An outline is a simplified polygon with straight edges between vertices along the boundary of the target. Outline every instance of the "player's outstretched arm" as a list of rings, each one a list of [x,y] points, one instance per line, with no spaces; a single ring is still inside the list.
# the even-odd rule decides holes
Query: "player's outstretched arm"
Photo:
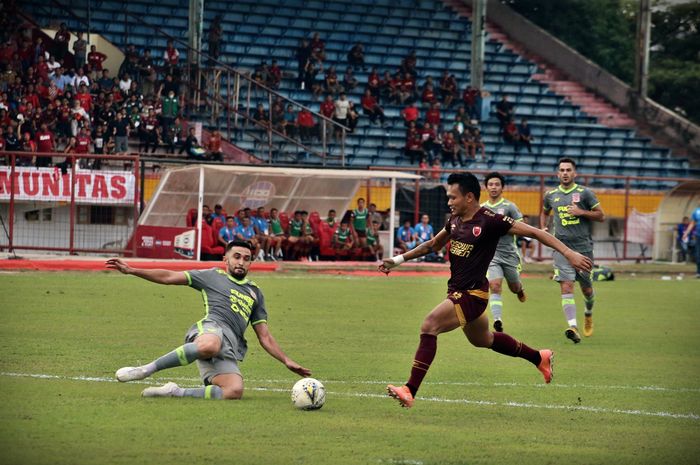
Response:
[[[413,249],[403,254],[393,257],[383,259],[383,263],[378,267],[378,271],[388,274],[392,268],[398,266],[405,261],[421,257],[432,252],[439,252],[446,245],[449,240],[449,234],[443,228],[434,238],[420,244]]]
[[[570,249],[558,239],[545,231],[533,227],[527,224],[520,222],[515,222],[509,232],[516,235],[531,237],[536,239],[545,245],[561,253],[571,264],[576,269],[583,272],[589,272],[593,265],[590,259]]]
[[[549,218],[550,210],[543,210],[540,214],[539,222],[540,224],[540,229],[544,231],[548,231],[548,226],[547,228]]]
[[[262,347],[272,356],[281,362],[291,371],[301,376],[307,376],[311,375],[311,370],[303,367],[293,360],[288,357],[282,350],[274,338],[269,331],[268,325],[265,323],[260,323],[253,326],[255,332]]]
[[[106,267],[110,269],[114,269],[122,273],[136,276],[158,284],[175,285],[188,285],[188,280],[184,272],[177,272],[161,269],[149,269],[135,268],[130,266],[124,261],[118,258],[107,259],[105,263]]]

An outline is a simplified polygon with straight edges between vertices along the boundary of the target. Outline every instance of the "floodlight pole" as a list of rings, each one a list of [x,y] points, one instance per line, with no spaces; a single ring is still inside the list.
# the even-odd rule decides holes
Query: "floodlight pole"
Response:
[[[200,165],[199,172],[199,181],[198,204],[197,227],[197,252],[196,257],[197,261],[201,261],[201,253],[202,231],[203,209],[204,181],[204,174],[203,167],[204,166]]]
[[[395,204],[396,188],[396,178],[392,176],[391,181],[390,208],[389,225],[389,248],[385,256],[389,257],[393,256],[394,250],[394,239],[395,217],[395,210],[396,202]]]
[[[651,30],[651,9],[650,0],[641,0],[639,3],[639,10],[637,16],[637,26],[635,50],[635,74],[634,87],[636,91],[641,98],[646,98],[648,85],[649,58]]]
[[[472,3],[472,46],[471,55],[470,82],[471,86],[482,91],[484,83],[485,36],[486,6],[486,0],[474,0]]]

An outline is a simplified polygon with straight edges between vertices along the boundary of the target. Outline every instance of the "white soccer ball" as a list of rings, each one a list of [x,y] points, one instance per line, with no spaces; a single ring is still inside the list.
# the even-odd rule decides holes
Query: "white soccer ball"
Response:
[[[297,408],[303,410],[312,410],[319,409],[325,404],[325,388],[321,382],[313,378],[303,378],[295,383],[292,389],[291,398],[293,405]]]

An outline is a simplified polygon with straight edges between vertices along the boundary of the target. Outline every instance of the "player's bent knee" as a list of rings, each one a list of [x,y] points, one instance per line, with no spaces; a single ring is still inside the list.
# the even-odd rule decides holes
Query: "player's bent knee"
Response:
[[[491,294],[492,293],[500,294],[502,289],[502,286],[500,282],[495,281],[491,281],[489,284]]]
[[[196,339],[197,349],[199,356],[205,358],[209,358],[213,357],[217,355],[221,349],[221,342],[218,337],[201,337]]]
[[[229,400],[237,400],[242,398],[243,394],[243,388],[222,388],[223,396],[224,399]]]

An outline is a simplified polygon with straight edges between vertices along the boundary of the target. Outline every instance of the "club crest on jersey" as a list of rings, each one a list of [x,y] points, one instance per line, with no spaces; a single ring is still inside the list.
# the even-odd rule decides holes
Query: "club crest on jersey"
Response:
[[[472,230],[473,235],[476,237],[478,237],[481,233],[482,230],[480,226],[474,226]]]
[[[575,202],[579,202],[580,200],[580,194],[578,193],[574,193],[572,196],[572,201]]]

